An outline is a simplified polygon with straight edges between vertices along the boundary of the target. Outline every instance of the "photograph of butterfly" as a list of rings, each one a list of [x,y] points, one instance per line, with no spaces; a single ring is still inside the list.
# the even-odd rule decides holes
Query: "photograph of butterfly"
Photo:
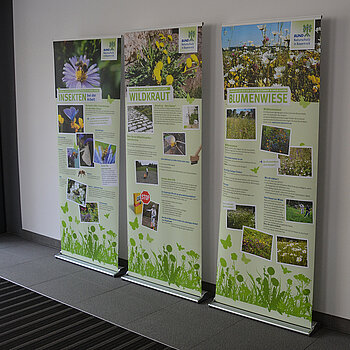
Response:
[[[94,167],[93,157],[94,147],[93,138],[93,134],[76,134],[76,138],[77,144],[79,148],[80,158],[80,166],[83,167]]]
[[[84,132],[84,105],[57,105],[58,111],[57,110],[58,115],[58,127],[59,133],[69,134],[74,133],[80,132]]]

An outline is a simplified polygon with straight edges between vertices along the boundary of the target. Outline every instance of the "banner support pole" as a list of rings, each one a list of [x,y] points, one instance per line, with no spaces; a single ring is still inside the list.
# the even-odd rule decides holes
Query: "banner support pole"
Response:
[[[119,267],[117,271],[107,268],[100,266],[72,257],[60,253],[55,255],[55,258],[81,266],[104,274],[114,277],[118,277],[126,273],[126,268],[124,267]]]
[[[208,304],[210,307],[231,313],[258,321],[285,329],[299,333],[305,335],[310,336],[317,327],[318,323],[312,320],[311,328],[304,327],[293,324],[275,319],[265,316],[234,307],[223,304],[218,302],[214,300]]]

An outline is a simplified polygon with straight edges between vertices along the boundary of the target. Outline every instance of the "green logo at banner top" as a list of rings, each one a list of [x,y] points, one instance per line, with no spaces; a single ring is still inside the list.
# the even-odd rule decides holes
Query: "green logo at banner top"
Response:
[[[315,20],[302,20],[300,21],[292,21],[291,25],[290,48],[292,50],[298,50],[315,49]]]
[[[182,27],[184,28],[179,28],[179,52],[182,53],[192,53],[197,52],[198,48],[198,28],[196,27]]]
[[[109,38],[107,39],[102,39],[101,42],[101,60],[117,60],[117,39],[115,38]]]
[[[307,24],[303,25],[303,31],[305,34],[305,36],[310,36],[309,32],[312,30],[312,26],[310,24]]]

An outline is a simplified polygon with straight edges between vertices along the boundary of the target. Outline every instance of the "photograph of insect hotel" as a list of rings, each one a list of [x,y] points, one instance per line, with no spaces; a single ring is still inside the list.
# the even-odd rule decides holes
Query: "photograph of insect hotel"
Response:
[[[143,184],[147,184],[158,185],[158,162],[154,161],[140,161],[136,160],[135,163],[136,179],[136,183]]]

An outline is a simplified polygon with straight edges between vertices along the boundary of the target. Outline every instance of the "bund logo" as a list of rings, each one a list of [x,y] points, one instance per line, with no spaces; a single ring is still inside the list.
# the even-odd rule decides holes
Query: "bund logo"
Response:
[[[117,41],[113,40],[109,42],[109,48],[113,50],[114,50],[116,46],[116,42]]]
[[[303,25],[303,32],[305,33],[305,37],[310,37],[310,33],[312,29],[312,25],[310,24],[307,24]]]
[[[196,36],[196,32],[194,30],[190,30],[188,33],[188,35],[189,39],[193,41],[194,40]]]

